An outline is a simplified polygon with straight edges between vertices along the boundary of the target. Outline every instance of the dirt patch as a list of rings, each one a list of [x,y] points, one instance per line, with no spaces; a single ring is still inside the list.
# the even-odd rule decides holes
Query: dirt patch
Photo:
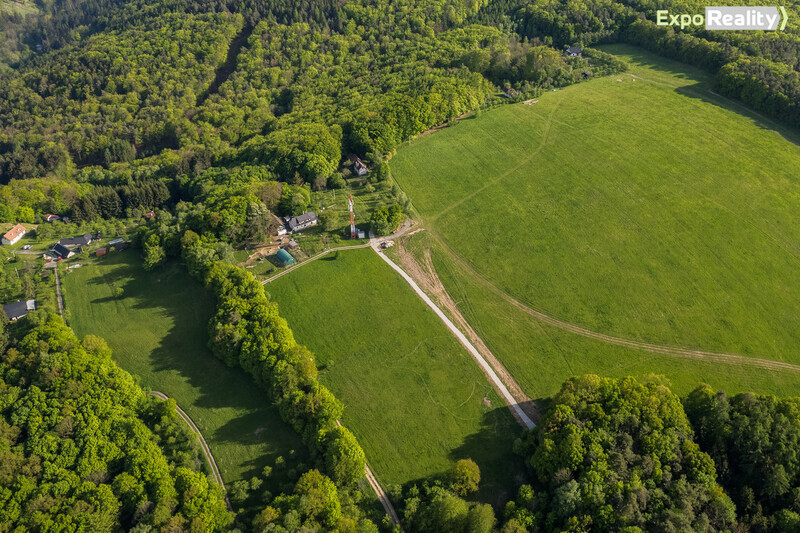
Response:
[[[399,239],[396,249],[398,258],[403,268],[416,282],[450,317],[453,322],[467,337],[484,358],[489,363],[521,409],[537,424],[541,416],[533,401],[523,391],[513,377],[486,345],[462,315],[456,303],[446,290],[436,272],[432,259],[430,249],[424,251],[422,265],[406,249],[404,239]],[[513,409],[509,406],[512,413],[517,417]],[[484,398],[484,404],[488,399]]]
[[[482,401],[485,406],[490,407],[492,406],[491,400],[487,397],[484,397]]]

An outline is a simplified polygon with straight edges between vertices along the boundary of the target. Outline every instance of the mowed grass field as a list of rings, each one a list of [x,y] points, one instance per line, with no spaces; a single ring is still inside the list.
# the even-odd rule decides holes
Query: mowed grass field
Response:
[[[110,255],[64,275],[65,301],[71,325],[79,336],[93,334],[105,338],[113,351],[113,358],[124,369],[138,377],[142,386],[162,392],[176,400],[178,404],[194,421],[205,437],[226,483],[259,475],[265,465],[273,465],[277,456],[283,456],[289,469],[305,455],[306,448],[292,428],[282,422],[265,392],[258,388],[244,371],[227,367],[206,349],[208,321],[213,312],[213,301],[201,286],[189,277],[184,267],[173,262],[154,272],[145,272],[135,250]],[[284,472],[276,468],[266,484],[277,484],[283,481]],[[122,289],[122,296],[115,296],[116,289]],[[294,459],[289,456],[291,450],[295,450]]]
[[[630,73],[584,82],[543,96],[534,105],[507,105],[419,139],[400,150],[390,163],[394,176],[422,216],[424,224],[445,255],[459,257],[490,283],[532,308],[572,324],[628,339],[800,363],[800,178],[800,151],[794,134],[773,128],[770,122],[744,112],[739,105],[711,94],[706,76],[628,46],[607,47],[631,63]],[[515,348],[498,349],[503,360],[524,357]],[[602,373],[607,364],[599,362],[573,367]],[[574,334],[555,342],[574,354]],[[532,343],[522,347],[534,355],[540,347]]]
[[[440,321],[414,293],[411,288],[370,249],[335,252],[264,286],[268,295],[279,304],[280,314],[287,319],[298,341],[308,346],[316,355],[321,380],[345,405],[343,421],[357,436],[377,477],[383,484],[402,484],[447,471],[457,459],[474,459],[482,471],[481,498],[494,504],[512,495],[523,468],[512,452],[513,441],[520,429],[475,363]]]
[[[619,378],[629,376],[645,381],[654,380],[668,384],[675,393],[685,396],[701,383],[708,383],[717,390],[724,390],[731,394],[742,392],[772,393],[782,396],[800,396],[800,373],[733,364],[725,365],[700,359],[687,359],[623,347],[578,335],[544,323],[503,299],[488,283],[467,271],[426,231],[406,239],[408,249],[416,258],[422,258],[426,250],[431,250],[433,262],[442,284],[458,305],[459,310],[493,353],[499,358],[526,392],[534,399],[545,401],[558,391],[565,380],[572,376],[590,373]]]

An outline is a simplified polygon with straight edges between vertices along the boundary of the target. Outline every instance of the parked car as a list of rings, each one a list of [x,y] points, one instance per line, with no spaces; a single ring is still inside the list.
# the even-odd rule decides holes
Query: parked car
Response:
[[[21,250],[26,251],[31,249],[32,247],[32,245],[26,245],[22,247]]]

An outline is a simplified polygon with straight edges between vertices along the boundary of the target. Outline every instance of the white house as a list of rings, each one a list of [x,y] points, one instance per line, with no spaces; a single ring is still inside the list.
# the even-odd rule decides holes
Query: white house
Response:
[[[2,236],[2,245],[12,245],[17,243],[26,233],[26,229],[21,224],[17,224]]]

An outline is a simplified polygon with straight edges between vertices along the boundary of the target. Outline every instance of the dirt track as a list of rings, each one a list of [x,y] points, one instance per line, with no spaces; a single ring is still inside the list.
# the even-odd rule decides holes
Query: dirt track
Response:
[[[481,339],[460,312],[456,303],[445,289],[439,278],[432,261],[430,250],[426,250],[422,265],[406,250],[405,243],[401,240],[397,240],[397,247],[398,258],[404,269],[421,287],[425,292],[433,297],[440,306],[446,309],[451,318],[458,328],[465,333],[468,338],[480,353],[489,363],[521,409],[525,412],[532,421],[538,423],[540,414],[531,398],[525,394],[513,377]],[[520,421],[515,411],[511,409],[512,413]]]
[[[212,478],[218,483],[224,492],[227,492],[224,483],[212,453],[199,429],[192,420],[180,407],[176,405],[176,412],[186,423],[190,427],[191,431],[197,435],[202,450],[211,471]],[[149,391],[149,394],[164,401],[170,398],[160,391]],[[229,501],[228,505],[230,509]]]
[[[432,232],[449,256],[465,271],[482,284],[519,309],[541,321],[557,328],[585,337],[620,346],[682,358],[703,360],[725,364],[745,365],[768,369],[800,372],[800,365],[767,359],[725,353],[711,352],[688,348],[660,345],[617,337],[597,332],[563,321],[531,308],[500,289],[482,275],[473,269],[471,265],[447,246],[439,236]]]

